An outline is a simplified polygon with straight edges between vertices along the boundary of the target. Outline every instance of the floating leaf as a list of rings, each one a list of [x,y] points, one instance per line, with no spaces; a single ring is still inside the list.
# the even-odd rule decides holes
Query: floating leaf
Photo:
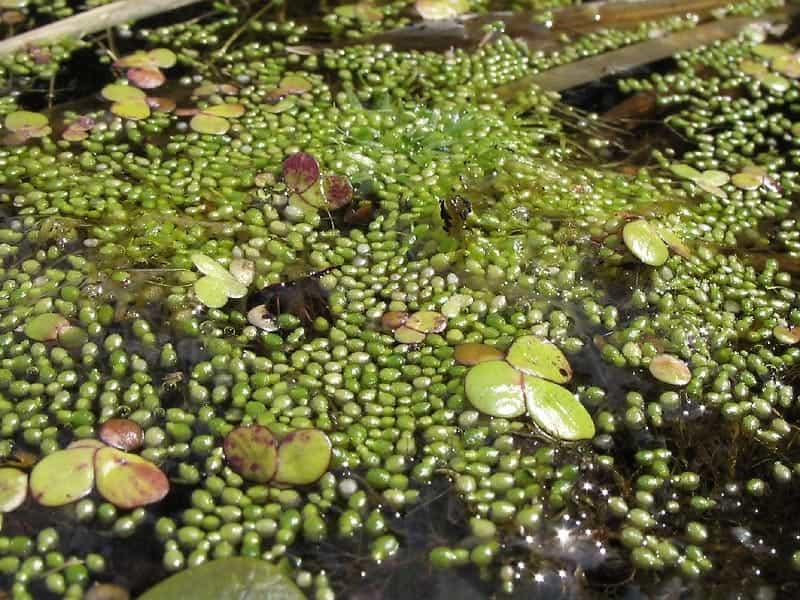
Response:
[[[242,284],[248,287],[253,281],[255,273],[255,265],[253,261],[242,258],[235,258],[231,260],[229,269],[234,278]]]
[[[732,181],[733,185],[742,190],[755,190],[763,184],[764,180],[764,176],[750,172],[743,172],[745,171],[732,175]]]
[[[289,198],[289,204],[296,207],[305,212],[313,212],[315,213],[326,205],[326,201],[322,189],[321,181],[315,181],[312,185],[301,192],[292,193]]]
[[[247,598],[267,600],[305,600],[305,597],[288,576],[277,567],[259,558],[233,557],[206,562],[182,571],[166,579],[140,596],[137,600],[176,600],[186,598],[194,600],[241,600]]]
[[[207,108],[201,109],[201,114],[206,115],[211,115],[219,117],[232,118],[237,118],[242,116],[245,112],[245,107],[241,104],[228,103],[224,104],[218,104]]]
[[[770,73],[758,78],[761,83],[772,91],[779,93],[782,93],[789,89],[791,85],[791,81],[782,76]]]
[[[227,291],[224,284],[224,280],[216,277],[209,276],[205,276],[194,282],[194,291],[200,301],[209,308],[221,308],[227,303],[228,297]]]
[[[504,353],[495,347],[486,344],[478,343],[463,343],[455,347],[454,357],[455,361],[462,365],[473,366],[485,362],[502,360],[504,357]]]
[[[510,419],[524,414],[526,409],[524,387],[524,374],[518,371],[505,361],[489,361],[481,363],[469,370],[465,380],[465,389],[467,398],[476,409],[485,414],[492,416]]]
[[[740,71],[746,74],[753,76],[762,76],[768,73],[768,69],[763,63],[745,59],[740,61],[739,66]]]
[[[565,440],[573,441],[593,438],[595,434],[595,426],[589,413],[571,391],[557,384],[534,377],[525,376],[525,388],[526,404],[529,414],[539,427],[554,437]]]
[[[0,513],[11,512],[17,509],[25,500],[27,496],[28,480],[28,476],[25,472],[15,468],[0,468]]]
[[[225,118],[217,116],[202,113],[193,117],[189,124],[192,130],[201,133],[211,135],[223,135],[230,129],[230,123]]]
[[[118,84],[111,84],[104,87],[101,91],[101,95],[107,100],[113,102],[124,102],[137,101],[145,102],[146,98],[146,94],[139,89],[133,86]]]
[[[248,322],[252,325],[264,331],[270,332],[279,330],[279,326],[275,317],[268,311],[267,306],[262,304],[255,306],[248,311],[247,316]]]
[[[149,107],[157,112],[168,113],[174,111],[176,107],[176,103],[173,99],[165,97],[147,97],[146,101]]]
[[[433,311],[419,311],[410,315],[404,326],[425,333],[436,333],[441,332],[447,327],[447,318],[439,312]]]
[[[402,326],[396,330],[394,334],[396,340],[402,344],[420,344],[427,338],[427,334],[418,330],[403,326]]]
[[[160,70],[156,68],[131,68],[126,71],[126,76],[129,81],[139,88],[148,89],[156,88],[162,85],[166,80],[164,73]]]
[[[567,359],[558,347],[548,341],[536,336],[529,335],[517,338],[509,349],[506,359],[509,364],[524,373],[546,379],[558,383],[567,383],[572,377],[572,369]]]
[[[130,594],[128,590],[118,585],[107,583],[103,583],[95,582],[87,591],[82,600],[130,600]]]
[[[193,92],[194,95],[199,96],[210,96],[217,93],[227,95],[236,95],[239,90],[235,85],[229,84],[224,84],[206,83],[196,88]]]
[[[94,456],[99,450],[95,447],[76,447],[70,449],[60,450],[46,456],[36,464],[30,475],[30,488],[32,497],[40,504],[46,506],[61,506],[75,501],[89,494],[92,490],[94,483],[94,467],[93,462]]]
[[[758,56],[764,58],[773,58],[791,53],[791,49],[782,45],[763,43],[765,44],[759,44],[752,47],[752,52]]]
[[[278,466],[278,445],[272,433],[266,428],[259,426],[251,426],[249,427],[238,427],[226,435],[224,442],[224,451],[226,459],[232,469],[246,479],[260,483],[265,483],[271,480],[275,474]]]
[[[786,344],[795,344],[800,342],[800,327],[796,326],[789,327],[777,326],[773,330],[774,337],[780,342]]]
[[[400,328],[409,319],[409,314],[401,311],[388,311],[381,317],[381,323],[385,328],[394,330]]]
[[[334,13],[339,16],[349,19],[355,19],[366,22],[378,22],[382,20],[384,16],[382,11],[368,2],[359,2],[357,3],[340,5],[334,9]]]
[[[659,236],[668,246],[671,251],[684,258],[689,258],[691,255],[691,250],[678,235],[661,225],[653,224],[652,225]]]
[[[676,163],[669,166],[671,172],[677,176],[681,177],[686,179],[695,180],[700,177],[701,173],[692,167],[684,164]]]
[[[63,131],[62,136],[63,139],[71,142],[75,142],[84,140],[88,138],[89,134],[87,130],[80,127],[76,127],[74,124],[69,126]]]
[[[46,116],[39,113],[27,111],[15,111],[8,114],[5,119],[5,127],[13,132],[24,130],[39,129],[48,126],[48,120]]]
[[[141,426],[137,423],[129,419],[121,418],[111,418],[104,422],[99,429],[98,434],[99,438],[108,445],[126,451],[132,451],[141,448],[144,442],[144,433]]]
[[[652,358],[649,365],[649,369],[652,375],[658,380],[672,385],[681,386],[688,384],[691,379],[691,371],[684,361],[674,356],[667,354],[661,354]]]
[[[350,203],[353,196],[353,188],[348,178],[336,175],[328,176],[324,179],[324,194],[329,207],[333,210],[338,209]]]
[[[279,83],[278,91],[282,91],[284,95],[289,94],[300,95],[312,90],[312,82],[303,76],[297,75],[290,75],[284,77]]]
[[[113,103],[110,109],[112,113],[120,117],[135,120],[140,120],[149,117],[151,113],[150,109],[146,101],[142,100],[132,100]]]
[[[771,67],[783,75],[795,79],[800,77],[800,58],[795,54],[788,54],[776,57],[771,62]]]
[[[282,168],[284,181],[289,189],[294,193],[298,194],[306,191],[320,179],[320,168],[316,159],[310,154],[300,152],[291,155],[285,159]]]
[[[288,434],[281,440],[278,450],[278,466],[274,476],[276,482],[288,485],[306,485],[316,482],[327,470],[330,464],[332,447],[329,437],[323,432],[316,429],[301,429]]]
[[[129,509],[154,503],[159,501],[169,492],[169,482],[166,476],[156,465],[137,455],[123,452],[115,448],[107,447],[95,451],[94,458],[98,492],[107,500],[119,508]]]
[[[415,8],[422,18],[428,20],[432,20],[451,19],[467,12],[470,7],[468,0],[417,0],[415,4]]]
[[[44,313],[28,319],[24,327],[24,332],[30,338],[37,341],[51,341],[57,339],[60,331],[71,326],[69,322],[63,315],[55,313]]]
[[[284,112],[291,109],[296,105],[297,101],[294,96],[288,96],[283,98],[279,101],[273,104],[266,104],[261,108],[266,112],[275,114]]]
[[[627,223],[623,230],[623,237],[625,244],[634,256],[644,263],[651,266],[659,266],[665,263],[669,256],[668,249],[654,228],[650,226],[648,222],[640,219]]]
[[[216,260],[202,253],[192,253],[189,258],[195,266],[202,274],[220,278],[225,278],[229,276],[232,276],[226,268]]]
[[[719,187],[724,185],[730,181],[730,177],[726,172],[717,170],[707,170],[702,172],[697,180],[698,184],[701,182],[709,186]]]
[[[165,48],[158,48],[147,52],[147,53],[155,65],[162,68],[169,68],[175,65],[177,61],[177,56],[172,50]]]

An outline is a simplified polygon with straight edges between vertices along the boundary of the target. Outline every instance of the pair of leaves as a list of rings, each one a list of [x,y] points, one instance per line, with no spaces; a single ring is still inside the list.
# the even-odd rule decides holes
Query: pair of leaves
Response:
[[[452,19],[469,11],[470,5],[469,0],[417,0],[415,4],[415,8],[422,18],[426,20],[433,20]]]
[[[111,112],[116,115],[126,119],[137,120],[145,119],[150,116],[152,110],[163,112],[172,112],[175,108],[174,100],[164,97],[149,97],[141,90],[132,86],[120,84],[111,84],[104,87],[101,91],[101,95],[107,100],[112,101]]]
[[[298,96],[309,92],[313,86],[312,82],[306,78],[300,75],[289,75],[282,78],[277,88],[270,93],[268,97],[271,102],[276,103],[288,96]]]
[[[331,443],[326,433],[316,429],[301,429],[290,433],[278,441],[269,429],[259,426],[234,428],[224,439],[224,453],[231,468],[245,478],[260,483],[273,482],[285,485],[307,485],[316,481],[327,471],[331,458]]]
[[[569,382],[572,377],[572,369],[567,359],[555,345],[536,336],[522,336],[515,341],[505,355],[495,348],[481,344],[471,344],[464,348],[458,347],[456,351],[457,360],[463,364],[473,365],[467,374],[465,382],[466,396],[476,409],[491,416],[506,418],[516,418],[527,412],[540,428],[556,438],[567,440],[580,440],[595,437],[595,428],[592,418],[574,394],[560,384]]]
[[[8,145],[18,145],[23,143],[30,139],[44,137],[52,133],[47,117],[39,113],[21,110],[10,113],[5,117],[4,126],[10,132],[2,141]]]
[[[199,271],[205,275],[194,282],[194,291],[200,301],[205,305],[211,308],[220,308],[226,304],[229,298],[241,298],[245,296],[254,276],[254,265],[251,261],[244,259],[232,259],[229,270],[212,258],[200,253],[194,253],[190,258]]]
[[[28,319],[23,329],[26,336],[36,341],[56,341],[66,348],[71,349],[78,348],[88,341],[88,334],[82,328],[72,325],[66,317],[57,313],[44,313]]]
[[[345,206],[351,202],[353,195],[353,189],[349,180],[345,176],[331,175],[321,178],[320,166],[315,157],[307,153],[300,152],[291,155],[285,159],[282,169],[284,181],[289,191],[289,204],[305,212],[315,212],[320,209],[336,210]]]
[[[166,78],[161,69],[173,67],[178,59],[172,50],[161,48],[149,51],[138,51],[115,61],[114,66],[127,69],[126,74],[127,79],[135,86],[145,89],[152,89],[158,87],[164,83]]]
[[[718,170],[708,170],[701,172],[686,164],[677,163],[670,166],[672,173],[680,177],[691,180],[703,190],[719,198],[727,198],[727,194],[721,187],[730,182],[738,189],[745,190],[755,190],[767,181],[767,169],[756,165],[747,165],[739,172],[732,175]],[[799,126],[796,133],[800,133]],[[796,132],[794,126],[792,132]]]
[[[192,116],[189,125],[191,129],[199,133],[211,135],[223,135],[229,130],[231,125],[229,119],[233,119],[241,117],[245,112],[245,108],[242,104],[234,103],[224,103],[210,106],[205,108],[179,109],[175,113],[181,116]]]
[[[626,224],[623,229],[623,240],[626,246],[636,258],[645,264],[652,266],[659,266],[665,263],[668,258],[670,250],[686,258],[690,255],[690,250],[676,234],[656,223],[652,223],[643,219],[637,219]]]
[[[45,506],[61,506],[75,501],[89,494],[95,488],[107,500],[119,508],[130,509],[160,501],[169,492],[169,482],[165,474],[154,464],[138,455],[127,453],[96,440],[80,440],[70,444],[67,448],[48,455],[36,464],[30,475],[30,491],[35,501]]]
[[[88,116],[80,116],[67,127],[62,133],[62,138],[70,142],[81,141],[87,139],[91,130],[92,130],[95,125],[94,119]]]
[[[382,318],[382,323],[384,327],[394,330],[395,339],[401,344],[418,344],[423,342],[429,333],[439,333],[446,328],[448,320],[443,314],[435,311],[419,311],[411,314],[397,311],[391,311],[384,314]]]

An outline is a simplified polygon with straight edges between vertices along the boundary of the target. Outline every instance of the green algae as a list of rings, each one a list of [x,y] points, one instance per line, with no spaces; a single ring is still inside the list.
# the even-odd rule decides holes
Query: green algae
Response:
[[[799,458],[793,441],[797,298],[787,267],[800,251],[792,202],[796,184],[794,49],[742,37],[681,55],[669,73],[619,80],[622,93],[653,91],[666,118],[654,145],[627,159],[630,140],[601,119],[537,88],[501,101],[494,90],[527,74],[692,25],[691,19],[644,23],[636,29],[569,37],[557,53],[536,53],[494,27],[478,46],[440,53],[345,42],[409,22],[409,4],[340,6],[311,26],[269,13],[238,15],[221,5],[199,20],[140,31],[146,47],[115,62],[121,68],[168,68],[150,54],[168,46],[179,64],[154,99],[129,84],[92,90],[78,108],[58,106],[34,141],[2,149],[0,165],[6,221],[0,231],[0,450],[5,458],[21,447],[34,454],[37,496],[58,505],[41,482],[42,465],[66,452],[104,454],[101,486],[70,478],[68,518],[88,534],[116,540],[145,538],[166,573],[239,554],[285,565],[306,595],[327,598],[393,580],[380,569],[411,563],[416,574],[454,567],[486,578],[486,590],[534,596],[552,582],[586,594],[585,585],[635,585],[656,593],[663,578],[678,576],[692,589],[724,590],[732,559],[738,585],[751,590],[772,582],[761,576],[795,564],[796,541],[752,516],[761,510],[787,517]],[[74,596],[110,575],[93,556],[85,571],[33,570],[31,587]],[[131,460],[89,442],[123,417],[141,429],[141,458]],[[262,429],[279,441],[243,453],[263,466],[255,478],[235,466],[235,436]],[[135,465],[159,465],[172,484],[167,497],[161,478],[132,504]],[[0,540],[0,572],[15,572],[25,549],[11,534]],[[33,68],[31,55],[20,56],[19,66],[45,77],[63,58]],[[0,102],[0,113],[9,118],[27,105],[11,94]],[[741,255],[748,241],[768,257],[753,267]],[[775,552],[752,551],[751,536],[760,536]],[[752,2],[732,9],[744,14],[767,6]],[[74,471],[68,460],[44,479]],[[42,527],[50,527],[54,514],[41,508]],[[266,304],[250,291],[270,289]],[[742,528],[728,536],[730,517]],[[657,125],[637,123],[637,134]]]

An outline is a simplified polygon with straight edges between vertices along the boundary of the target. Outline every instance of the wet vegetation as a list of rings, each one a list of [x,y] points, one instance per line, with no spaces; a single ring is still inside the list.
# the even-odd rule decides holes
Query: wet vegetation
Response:
[[[201,2],[75,39],[28,45],[0,57],[0,595],[10,598],[242,597],[289,598],[538,597],[793,597],[800,586],[798,408],[800,377],[800,244],[797,207],[800,157],[800,53],[796,6],[776,0],[595,3],[536,0],[502,3],[474,0],[360,1],[356,3]],[[0,35],[6,39],[110,2],[0,0]]]

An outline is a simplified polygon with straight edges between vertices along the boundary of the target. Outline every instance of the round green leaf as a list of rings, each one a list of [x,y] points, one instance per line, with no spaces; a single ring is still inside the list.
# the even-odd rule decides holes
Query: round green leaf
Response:
[[[16,131],[46,127],[48,124],[48,120],[46,116],[38,113],[27,111],[15,111],[8,114],[5,119],[5,127],[11,131]]]
[[[418,330],[409,328],[410,327],[402,326],[395,331],[394,336],[397,341],[402,344],[420,344],[427,338],[427,334]]]
[[[504,353],[495,347],[486,344],[478,343],[465,343],[455,346],[454,360],[460,364],[469,366],[473,366],[484,362],[493,361],[498,361],[504,359]]]
[[[670,250],[682,257],[687,258],[691,256],[691,250],[678,235],[665,227],[657,224],[652,224],[659,237],[668,245]]]
[[[150,68],[158,66],[149,52],[141,51],[137,51],[133,53],[120,58],[114,62],[114,67],[133,68]]]
[[[524,375],[524,382],[526,403],[529,415],[542,430],[559,439],[572,441],[593,438],[595,434],[595,427],[591,416],[574,394],[564,387],[540,378]]]
[[[778,93],[782,93],[789,89],[791,85],[791,81],[780,75],[769,73],[759,78],[762,84],[774,92]]]
[[[773,58],[771,62],[771,67],[781,74],[794,79],[800,77],[800,57],[794,54],[788,54]]]
[[[425,333],[438,333],[444,330],[447,325],[447,318],[439,312],[433,311],[419,311],[410,315],[404,326]]]
[[[298,75],[289,75],[280,80],[279,87],[285,94],[302,94],[312,90],[312,83],[305,77]]]
[[[755,76],[761,76],[767,73],[768,71],[767,67],[763,63],[745,59],[739,62],[739,67],[740,71],[748,75]]]
[[[706,170],[701,173],[698,182],[702,182],[710,186],[719,187],[724,185],[730,181],[730,177],[726,172],[717,170]]]
[[[216,260],[202,253],[192,253],[189,258],[201,274],[219,278],[224,278],[230,275],[229,271],[220,263]]]
[[[506,360],[512,366],[526,374],[544,378],[557,383],[567,383],[572,377],[572,369],[567,359],[558,347],[548,341],[536,336],[529,335],[518,338],[509,349]]]
[[[177,56],[172,50],[165,48],[158,48],[153,50],[152,50],[147,53],[153,63],[162,68],[169,68],[175,65],[177,60]]]
[[[114,102],[125,102],[136,101],[136,100],[144,102],[146,98],[146,94],[141,90],[133,86],[118,84],[111,84],[104,87],[101,91],[101,95],[107,100]]]
[[[15,511],[25,500],[27,496],[28,480],[28,476],[25,472],[15,468],[0,468],[0,513]]]
[[[762,43],[754,46],[751,50],[754,54],[763,58],[773,58],[791,53],[790,48],[782,45]]]
[[[284,112],[294,107],[298,101],[294,96],[286,96],[279,101],[272,104],[266,104],[262,106],[262,110],[266,111],[266,112],[275,114]]]
[[[692,180],[694,180],[700,177],[701,173],[692,167],[684,164],[677,163],[670,165],[670,171],[677,176],[680,177]]]
[[[44,313],[28,319],[24,327],[24,332],[30,338],[37,341],[49,341],[57,339],[61,331],[67,329],[70,325],[69,321],[64,316],[57,313]]]
[[[210,107],[202,109],[201,114],[204,115],[211,115],[219,117],[232,118],[237,118],[242,116],[245,111],[245,107],[240,104],[227,103],[223,104],[214,105]]]
[[[276,482],[288,485],[306,485],[316,482],[327,470],[331,461],[332,446],[328,436],[322,431],[315,429],[300,429],[289,434],[282,439],[279,446],[277,459],[278,465],[274,477]]]
[[[296,586],[291,579],[275,566],[259,558],[233,557],[208,562],[182,571],[161,582],[140,596],[137,600],[177,600],[190,598],[194,600],[242,600],[246,598],[266,600],[305,600],[305,596]]]
[[[733,175],[732,180],[733,185],[742,190],[754,190],[761,186],[764,179],[764,175],[762,175],[744,171]]]
[[[224,441],[224,454],[232,469],[246,479],[260,483],[265,483],[271,480],[275,474],[277,469],[278,445],[272,433],[266,428],[259,426],[252,426],[248,427],[238,427],[227,434]]]
[[[225,118],[209,114],[201,113],[193,117],[189,124],[192,130],[201,133],[211,135],[223,135],[229,130],[230,124]]]
[[[115,448],[107,447],[96,451],[94,458],[98,492],[107,500],[119,508],[129,509],[154,503],[159,501],[169,492],[169,482],[166,476],[156,465],[137,455],[124,452]]]
[[[135,120],[140,120],[149,117],[151,112],[149,107],[145,100],[133,100],[113,103],[110,109],[112,113],[120,117]]]
[[[95,455],[99,450],[94,447],[78,447],[54,452],[46,456],[35,465],[30,475],[30,489],[32,497],[40,504],[46,506],[61,506],[75,501],[89,494],[93,488],[95,477],[95,473],[93,461]]]
[[[668,249],[654,228],[645,220],[636,220],[626,224],[623,230],[623,238],[625,244],[634,256],[644,263],[651,266],[659,266],[665,263],[669,256]]]
[[[428,20],[437,20],[454,18],[467,12],[470,7],[468,0],[417,0],[415,4],[415,8],[422,18]]]
[[[649,369],[652,375],[657,379],[662,382],[677,386],[685,386],[691,379],[691,372],[687,364],[682,360],[672,355],[666,354],[661,354],[652,358],[649,365]]]
[[[507,418],[514,418],[524,414],[526,409],[523,382],[523,374],[504,361],[487,361],[472,367],[467,374],[465,381],[465,390],[467,398],[474,407],[481,412],[491,416]]]
[[[227,291],[224,280],[213,276],[205,276],[194,282],[194,291],[200,301],[209,308],[221,308],[227,303],[228,297]]]

